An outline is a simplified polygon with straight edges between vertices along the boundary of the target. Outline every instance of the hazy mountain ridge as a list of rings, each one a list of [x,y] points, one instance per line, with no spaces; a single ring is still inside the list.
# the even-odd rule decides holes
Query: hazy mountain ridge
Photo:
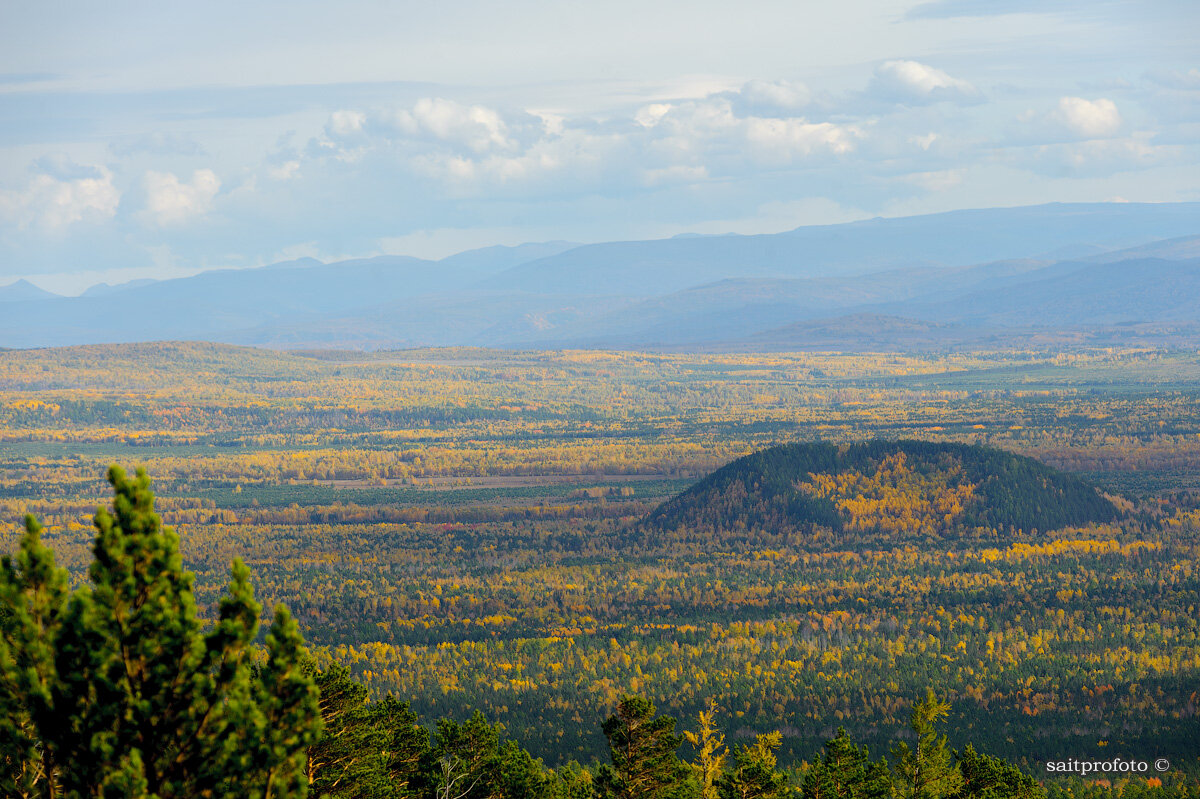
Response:
[[[26,302],[56,299],[60,296],[40,288],[27,280],[22,279],[0,287],[0,303],[15,302]]]
[[[201,339],[280,348],[345,347],[367,349],[436,345],[698,349],[883,349],[1022,346],[1030,342],[1081,344],[1133,336],[1164,343],[1193,341],[1200,321],[1200,203],[1057,205],[969,211],[806,228],[760,236],[723,235],[586,245],[552,242],[471,250],[435,262],[406,256],[383,256],[325,264],[305,258],[255,269],[216,270],[181,279],[100,286],[74,299],[47,295],[28,283],[0,288],[0,298],[13,297],[0,324],[0,345],[21,347],[171,339]],[[1045,258],[1046,252],[1075,253],[1073,261]]]

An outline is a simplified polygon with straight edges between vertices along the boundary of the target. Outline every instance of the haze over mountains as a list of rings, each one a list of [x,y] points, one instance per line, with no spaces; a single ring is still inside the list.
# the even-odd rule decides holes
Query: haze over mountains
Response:
[[[398,255],[325,264],[308,258],[254,269],[212,271],[184,279],[93,287],[79,297],[58,298],[26,282],[0,287],[0,347],[24,347],[169,339],[197,339],[283,348],[346,347],[372,349],[433,345],[761,350],[817,349],[858,350],[1122,343],[1193,344],[1200,333],[1200,203],[1142,204],[1104,203],[979,210],[801,228],[781,234],[678,237],[674,239],[582,245],[554,242],[468,251],[436,262]]]

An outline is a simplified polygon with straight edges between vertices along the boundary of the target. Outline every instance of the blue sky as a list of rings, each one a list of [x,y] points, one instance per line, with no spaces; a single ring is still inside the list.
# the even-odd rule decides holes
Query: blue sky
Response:
[[[867,0],[764,2],[382,2],[23,2],[0,0],[0,285],[23,277],[52,290],[74,294],[94,282],[178,276],[208,268],[253,266],[299,256],[331,259],[388,253],[438,257],[472,247],[556,239],[584,241],[663,237],[685,232],[774,232],[802,225],[977,207],[1061,201],[1200,201],[1200,4],[1190,0]]]

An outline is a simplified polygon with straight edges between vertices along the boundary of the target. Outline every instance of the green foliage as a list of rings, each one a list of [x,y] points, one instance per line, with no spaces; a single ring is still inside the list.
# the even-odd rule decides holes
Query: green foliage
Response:
[[[323,671],[317,671],[311,662],[305,665],[312,673],[320,696],[319,709],[324,727],[320,740],[308,747],[306,773],[310,795],[314,797],[356,797],[364,795],[363,785],[377,781],[376,776],[382,765],[382,754],[374,754],[384,746],[367,702],[367,690],[362,684],[352,679],[348,668],[335,661]]]
[[[956,762],[964,780],[960,792],[954,795],[954,799],[1046,799],[1046,790],[1038,782],[1012,765],[996,757],[976,752],[974,745],[968,744],[963,751],[955,753]]]
[[[34,785],[42,795],[150,797],[234,796],[271,797],[305,796],[304,751],[320,732],[316,687],[299,666],[305,653],[298,629],[283,607],[278,608],[266,644],[267,659],[258,679],[252,679],[250,649],[257,630],[259,609],[248,582],[249,569],[235,560],[228,594],[221,602],[217,621],[206,633],[196,613],[191,574],[183,572],[176,534],[161,525],[144,470],[132,479],[113,466],[108,475],[115,494],[112,511],[97,511],[91,586],[68,592],[66,572],[56,568],[32,518],[15,561],[6,557],[0,570],[0,599],[10,615],[0,659],[5,690],[3,736],[16,744],[20,768],[5,772],[10,784]]]
[[[601,766],[596,782],[597,796],[601,799],[683,799],[698,796],[698,787],[689,767],[678,758],[676,752],[683,738],[675,733],[675,720],[668,717],[658,717],[653,703],[642,697],[625,695],[618,702],[613,714],[604,722],[603,730],[609,746],[611,763]]]
[[[861,747],[852,741],[844,728],[839,727],[836,736],[825,743],[824,748],[814,763],[805,773],[800,793],[804,799],[885,799],[894,795],[890,771],[885,761],[870,761],[866,746]]]
[[[380,760],[379,766],[380,780],[394,791],[396,797],[414,797],[422,795],[429,782],[424,770],[428,760],[429,736],[407,702],[401,702],[390,693],[382,700],[369,707],[370,721],[377,734],[374,740],[378,741]]]
[[[44,748],[38,730],[56,723],[54,697],[57,679],[54,644],[60,632],[69,594],[67,573],[55,566],[53,554],[41,541],[42,526],[31,515],[25,518],[25,533],[15,559],[6,555],[0,562],[0,654],[0,779],[0,793],[7,796],[32,796],[46,792],[56,772],[55,751]]]
[[[793,794],[785,776],[777,770],[776,751],[782,742],[779,731],[757,736],[754,744],[740,747],[734,753],[735,766],[718,779],[717,786],[720,799],[782,799]]]
[[[931,688],[925,698],[913,704],[910,727],[916,738],[914,746],[902,740],[893,748],[894,766],[899,796],[905,799],[940,799],[953,796],[963,789],[964,777],[954,762],[945,737],[937,734],[935,725],[947,716],[950,706],[948,702],[939,701]]]
[[[213,618],[235,556],[254,565],[256,593],[265,606],[286,602],[318,657],[341,659],[377,702],[391,691],[427,720],[482,710],[550,765],[607,756],[597,718],[625,690],[647,696],[663,714],[690,719],[714,696],[736,722],[728,741],[781,726],[780,766],[795,767],[844,724],[855,740],[883,753],[907,720],[908,701],[931,685],[953,700],[951,743],[997,754],[1038,775],[1039,758],[1109,754],[1168,759],[1193,772],[1200,725],[1192,692],[1200,676],[1195,588],[1200,570],[1200,355],[1147,349],[934,355],[547,353],[412,350],[366,354],[274,352],[200,344],[165,344],[3,352],[0,362],[0,551],[17,551],[22,513],[33,510],[47,527],[43,539],[75,583],[86,581],[94,532],[86,520],[107,490],[102,465],[134,458],[153,469],[159,513],[178,530],[201,616]],[[984,444],[1027,455],[1123,494],[1119,523],[1060,530],[967,529],[969,502],[956,522],[900,530],[854,526],[802,535],[774,529],[629,536],[626,526],[649,508],[734,458],[787,441],[853,442],[874,437]],[[932,496],[958,487],[949,469],[904,476]],[[825,495],[835,508],[864,482]],[[873,485],[903,495],[900,479]]]
[[[934,477],[916,485],[922,493],[897,496],[897,502],[937,502],[934,493],[960,489],[967,502],[952,514],[937,514],[921,519],[929,530],[947,536],[978,528],[1051,530],[1066,526],[1113,520],[1118,514],[1111,502],[1081,480],[1023,456],[981,446],[908,440],[892,441],[877,440],[840,446],[827,443],[787,444],[767,449],[734,461],[654,510],[639,526],[645,532],[712,530],[716,535],[747,537],[747,533],[769,529],[811,532],[815,528],[827,528],[838,532],[865,524],[850,508],[855,502],[836,503],[827,493],[808,490],[807,482],[818,476],[836,480],[847,475],[866,477],[870,500],[877,500],[879,491],[898,486],[878,486],[871,480],[890,459],[902,456],[905,472]]]

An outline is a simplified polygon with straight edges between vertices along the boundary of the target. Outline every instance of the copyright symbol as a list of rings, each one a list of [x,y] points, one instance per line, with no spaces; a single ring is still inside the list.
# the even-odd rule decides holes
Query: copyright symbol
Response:
[[[1168,760],[1164,758],[1159,758],[1154,762],[1154,766],[1157,771],[1162,772],[1166,772],[1170,768],[1170,764]]]

